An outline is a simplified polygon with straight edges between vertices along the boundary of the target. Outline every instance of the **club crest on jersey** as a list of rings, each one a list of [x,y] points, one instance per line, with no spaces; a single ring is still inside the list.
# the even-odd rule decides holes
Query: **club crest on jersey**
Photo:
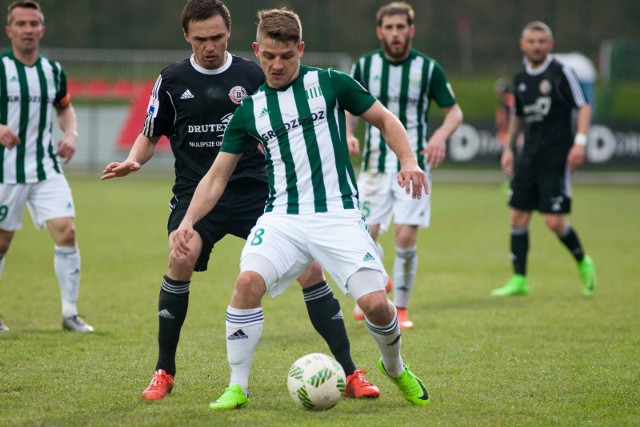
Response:
[[[422,74],[420,73],[411,73],[409,76],[409,86],[411,89],[418,90],[420,89],[422,80]]]
[[[552,89],[551,83],[547,80],[545,79],[541,81],[539,85],[539,90],[542,95],[548,95],[551,91],[551,87]]]
[[[245,88],[241,86],[234,86],[230,91],[228,95],[232,102],[236,104],[240,104],[243,99],[248,96],[248,94]]]
[[[306,98],[309,99],[313,99],[322,96],[322,93],[319,82],[313,82],[313,83],[309,85],[305,85]]]

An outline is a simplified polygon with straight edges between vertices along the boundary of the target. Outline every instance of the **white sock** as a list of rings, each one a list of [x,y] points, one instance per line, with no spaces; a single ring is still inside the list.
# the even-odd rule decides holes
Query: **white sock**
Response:
[[[59,284],[61,292],[62,308],[62,314],[63,318],[74,316],[78,314],[76,306],[79,294],[80,272],[80,256],[78,247],[62,247],[55,245],[54,268]]]
[[[261,337],[264,320],[262,307],[251,309],[238,309],[228,306],[226,316],[226,327],[227,357],[231,372],[229,385],[240,385],[246,395],[248,392],[248,387],[249,373],[255,349]]]
[[[394,378],[400,375],[404,369],[403,362],[400,352],[401,348],[401,336],[396,313],[391,324],[384,326],[373,325],[366,317],[365,320],[367,327],[377,344],[382,356],[383,364],[387,373]]]
[[[5,259],[4,254],[0,254],[0,277],[1,279],[5,263]]]
[[[396,255],[394,263],[393,274],[394,303],[396,307],[407,308],[415,279],[417,271],[418,259],[416,245],[415,247],[406,250],[401,248],[396,247]]]

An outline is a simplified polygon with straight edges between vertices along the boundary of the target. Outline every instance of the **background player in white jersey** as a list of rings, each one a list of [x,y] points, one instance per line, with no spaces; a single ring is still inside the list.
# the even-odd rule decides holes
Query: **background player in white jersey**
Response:
[[[24,206],[28,206],[34,224],[40,228],[46,226],[54,242],[54,269],[61,289],[62,311],[62,327],[66,330],[81,332],[93,332],[93,328],[79,316],[76,305],[79,293],[80,271],[80,256],[76,241],[76,233],[74,219],[75,213],[71,190],[63,174],[59,159],[69,162],[75,153],[77,142],[77,120],[66,86],[66,77],[59,63],[40,56],[39,51],[40,42],[45,32],[44,17],[39,4],[35,1],[24,0],[11,3],[8,8],[6,33],[11,42],[11,51],[0,55],[0,276],[3,269],[6,255],[16,231],[22,228]],[[54,117],[64,134],[56,146],[51,131]],[[0,332],[9,330],[0,320]]]
[[[529,224],[533,209],[543,213],[546,226],[556,234],[577,262],[584,296],[591,296],[596,284],[595,266],[591,258],[586,255],[576,232],[564,217],[571,211],[571,172],[583,163],[591,117],[591,109],[574,72],[554,59],[551,53],[554,45],[553,35],[548,25],[535,20],[524,27],[520,40],[520,47],[524,55],[524,68],[514,76],[515,113],[511,120],[509,132],[509,143],[504,145],[501,163],[502,170],[512,177],[510,189],[509,204],[511,208],[511,258],[513,263],[514,275],[504,286],[493,291],[494,296],[524,295],[528,293],[528,282],[526,276],[526,264],[529,246]],[[514,166],[514,154],[520,129],[524,127],[524,144]],[[574,136],[574,113],[577,108],[576,132]]]
[[[288,287],[296,276],[315,259],[328,271],[343,291],[357,300],[365,313],[367,326],[382,354],[379,364],[380,370],[397,385],[406,399],[415,405],[427,405],[429,398],[424,384],[404,366],[400,353],[401,339],[395,308],[384,292],[387,276],[358,208],[355,176],[350,161],[345,134],[344,109],[348,110],[378,127],[400,160],[401,168],[396,181],[409,193],[418,198],[428,190],[426,177],[411,152],[407,134],[398,119],[348,75],[336,71],[306,67],[300,63],[304,48],[300,21],[295,13],[285,9],[274,9],[259,12],[259,21],[254,51],[266,76],[266,83],[252,96],[245,98],[228,125],[219,155],[199,185],[181,224],[172,237],[176,258],[191,256],[190,240],[195,237],[194,224],[217,204],[238,161],[246,148],[259,141],[265,151],[269,176],[269,196],[265,210],[247,240],[241,258],[241,271],[226,316],[227,356],[231,371],[229,386],[221,396],[209,405],[212,410],[239,408],[247,403],[249,372],[255,349],[261,336],[264,321],[261,300],[266,293],[275,296]]]
[[[264,81],[264,74],[256,63],[229,53],[227,48],[231,27],[231,16],[226,6],[218,0],[189,0],[183,9],[182,26],[185,38],[194,51],[191,57],[164,69],[156,82],[142,133],[137,137],[127,159],[122,163],[114,162],[106,166],[102,179],[125,176],[137,170],[153,156],[156,144],[162,135],[168,136],[175,156],[175,180],[168,227],[169,237],[176,230],[183,218],[197,185],[218,155],[227,123],[244,97],[256,91]],[[195,226],[197,232],[190,241],[190,256],[181,258],[173,256],[173,240],[169,238],[169,259],[167,271],[162,280],[158,305],[158,357],[153,378],[141,397],[150,400],[162,400],[172,391],[176,369],[176,352],[181,330],[187,314],[191,277],[194,271],[205,271],[214,245],[228,234],[246,239],[257,218],[263,213],[268,191],[265,159],[255,140],[245,150],[233,173],[220,203]],[[339,303],[324,279],[321,268],[314,262],[299,278],[310,319],[315,329],[323,336],[335,358],[343,367],[347,376],[345,396],[355,398],[374,398],[379,396],[379,389],[365,379],[363,370],[357,370],[350,354],[350,347]]]
[[[430,177],[430,167],[437,167],[443,162],[446,152],[445,142],[463,121],[463,115],[443,70],[435,60],[412,48],[412,41],[415,30],[413,8],[405,2],[392,2],[380,8],[377,13],[376,33],[381,42],[382,47],[357,59],[352,69],[352,76],[368,90],[386,107],[400,119],[410,138],[412,150],[420,165]],[[394,184],[399,165],[397,158],[388,148],[383,137],[375,127],[367,123],[365,131],[361,169],[358,181],[360,192],[360,206],[365,214],[367,225],[374,240],[388,229],[392,216],[395,226],[395,258],[393,270],[394,303],[398,310],[398,317],[401,329],[412,329],[413,324],[408,315],[408,306],[418,267],[417,239],[419,228],[428,228],[430,221],[430,197],[412,199]],[[443,123],[433,133],[427,142],[427,130],[429,106],[433,100],[445,113]],[[351,155],[360,152],[360,142],[353,134],[358,122],[358,117],[347,114],[347,133]],[[356,304],[353,315],[358,320],[363,318],[362,310]]]

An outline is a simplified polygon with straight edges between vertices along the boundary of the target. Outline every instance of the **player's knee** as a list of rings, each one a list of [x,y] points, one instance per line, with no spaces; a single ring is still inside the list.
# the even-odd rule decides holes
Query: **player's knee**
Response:
[[[511,215],[511,223],[512,227],[519,228],[524,228],[528,226],[530,218],[530,212],[518,210],[519,209],[513,209]]]
[[[11,239],[0,239],[0,259],[2,259],[9,249],[11,241]]]
[[[560,234],[564,229],[564,218],[560,215],[545,215],[545,222],[546,226],[556,234]]]
[[[325,279],[322,267],[315,261],[308,266],[298,278],[298,281],[303,289],[304,289],[317,284],[325,280]]]
[[[396,246],[403,248],[410,248],[416,245],[417,238],[417,227],[413,226],[403,225],[396,225]]]
[[[266,291],[266,287],[265,282],[261,275],[253,271],[244,271],[239,274],[231,301],[233,307],[244,309],[258,307],[262,298]]]
[[[393,317],[393,307],[386,294],[384,291],[376,291],[363,296],[358,299],[358,304],[365,314],[367,318],[374,322],[376,324],[386,324],[390,323]]]
[[[73,222],[71,222],[66,225],[65,226],[63,230],[62,239],[65,246],[74,246],[76,241],[76,231],[75,226]]]
[[[72,218],[65,218],[63,219],[53,220],[52,222],[48,222],[47,225],[54,240],[56,245],[64,247],[71,247],[76,245],[76,231],[75,224]]]
[[[197,259],[197,254],[188,254],[187,256],[177,255],[174,251],[170,251],[169,257],[168,268],[169,273],[171,277],[180,278],[181,281],[185,277],[190,277],[194,270]]]

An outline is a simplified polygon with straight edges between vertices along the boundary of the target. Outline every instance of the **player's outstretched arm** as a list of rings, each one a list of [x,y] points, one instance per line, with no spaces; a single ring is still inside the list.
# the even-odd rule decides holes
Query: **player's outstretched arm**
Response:
[[[70,103],[63,108],[56,108],[57,119],[60,128],[64,133],[63,138],[59,141],[56,155],[64,159],[65,164],[71,160],[76,151],[78,135],[77,128],[77,119],[75,111],[72,104]]]
[[[350,155],[358,155],[360,152],[360,142],[357,137],[355,137],[354,133],[358,123],[358,116],[353,115],[349,112],[345,112],[346,124],[346,130],[348,149]]]
[[[427,159],[432,168],[438,167],[444,160],[446,156],[446,140],[453,134],[463,121],[463,114],[461,109],[457,103],[450,107],[443,108],[445,115],[442,125],[435,131],[429,140],[426,147],[421,154],[427,154]]]
[[[423,189],[425,194],[429,192],[428,183],[424,171],[418,166],[417,161],[413,153],[407,133],[400,120],[377,100],[367,111],[360,116],[366,121],[379,129],[383,137],[387,144],[399,159],[401,165],[401,169],[398,175],[398,184],[405,189],[407,194],[411,193],[413,198],[421,198]]]
[[[217,156],[210,169],[200,182],[197,187],[188,209],[179,227],[171,236],[174,250],[178,258],[185,256],[190,252],[189,242],[193,236],[194,232],[193,228],[194,224],[214,208],[224,191],[228,182],[229,178],[233,172],[242,154],[233,154],[221,151]]]
[[[576,127],[577,132],[574,140],[574,144],[568,154],[567,164],[571,169],[575,169],[583,164],[586,156],[586,147],[592,112],[589,104],[584,104],[578,111]]]
[[[126,160],[122,162],[112,162],[107,165],[102,172],[101,180],[105,180],[117,177],[122,177],[126,176],[132,172],[138,171],[141,167],[143,165],[151,159],[154,154],[156,145],[160,138],[161,137],[148,137],[142,134],[140,134],[136,139]]]
[[[503,171],[507,176],[512,176],[514,168],[514,154],[523,119],[515,115],[514,114],[510,121],[509,130],[509,136],[507,141],[503,147],[503,150],[500,163]]]

